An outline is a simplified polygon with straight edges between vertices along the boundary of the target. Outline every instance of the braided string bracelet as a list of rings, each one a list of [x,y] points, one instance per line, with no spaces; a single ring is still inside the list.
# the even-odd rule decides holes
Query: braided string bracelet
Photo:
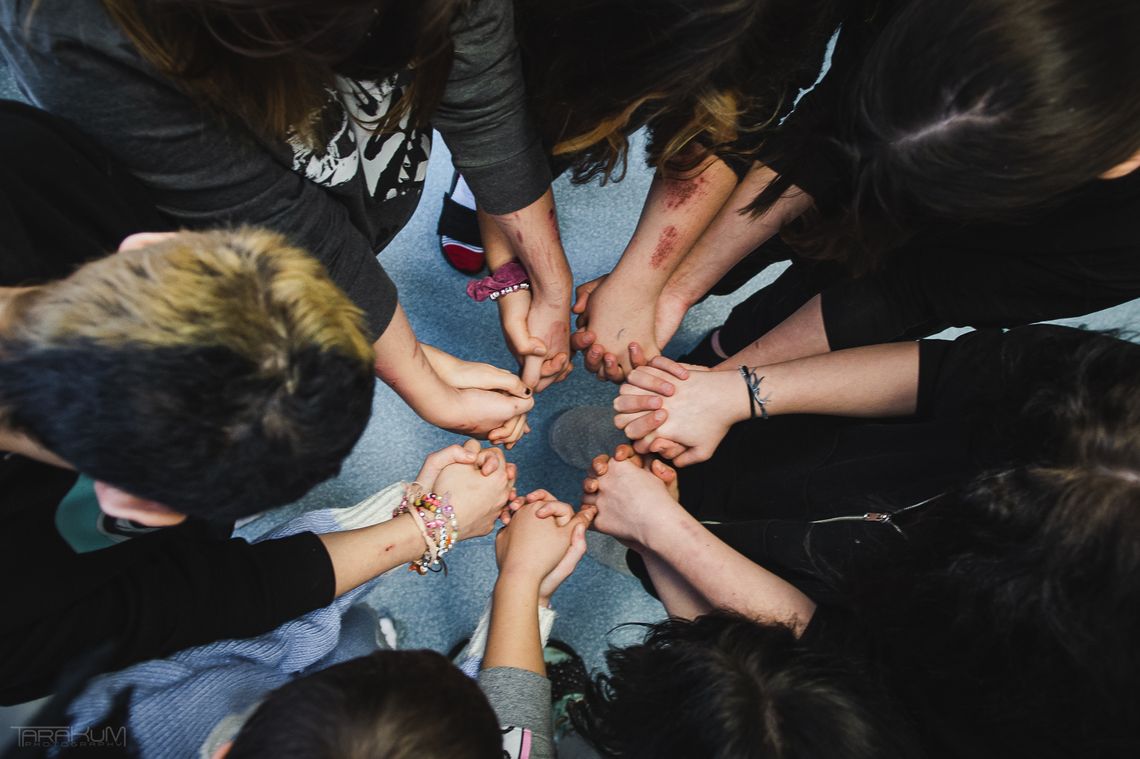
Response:
[[[425,550],[420,559],[410,562],[408,569],[423,576],[429,571],[436,572],[442,571],[447,574],[447,567],[442,557],[452,549],[459,539],[458,520],[446,494],[442,497],[430,492],[425,493],[419,483],[413,483],[406,488],[404,497],[399,505],[393,511],[393,518],[406,514],[410,514],[418,527],[425,542]]]
[[[769,414],[766,407],[772,395],[761,396],[759,390],[765,376],[757,376],[755,371],[743,365],[738,368],[746,385],[749,398],[751,416],[754,420],[757,416],[757,408],[759,408],[759,414],[762,419],[769,419]]]

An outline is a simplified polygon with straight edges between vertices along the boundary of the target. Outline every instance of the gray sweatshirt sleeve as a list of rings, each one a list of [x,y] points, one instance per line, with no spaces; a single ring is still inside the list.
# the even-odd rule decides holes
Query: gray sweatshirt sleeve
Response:
[[[455,52],[450,78],[442,101],[433,116],[433,126],[440,132],[451,151],[454,165],[465,177],[481,207],[489,213],[498,215],[517,211],[541,197],[551,183],[550,169],[539,136],[528,115],[520,57],[514,31],[513,6],[511,0],[475,0],[469,12],[457,20],[453,28]]]
[[[203,110],[145,63],[100,5],[92,0],[42,3],[25,31],[24,19],[29,3],[21,0],[0,8],[0,46],[24,94],[38,107],[73,121],[148,187],[156,207],[177,225],[192,228],[245,224],[264,226],[282,233],[317,257],[337,284],[365,311],[370,338],[375,339],[388,325],[397,304],[396,286],[384,271],[365,237],[351,224],[346,208],[319,186],[293,172],[286,156],[277,156],[244,129],[224,127],[219,118]]]
[[[504,730],[504,755],[516,759],[554,759],[557,755],[554,745],[550,698],[550,683],[548,679],[536,673],[521,669],[508,667],[497,667],[479,672],[479,684],[496,713]]]

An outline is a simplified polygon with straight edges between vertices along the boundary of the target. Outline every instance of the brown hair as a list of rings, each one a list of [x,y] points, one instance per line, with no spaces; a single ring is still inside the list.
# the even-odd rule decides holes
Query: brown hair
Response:
[[[766,129],[787,99],[786,91],[804,68],[818,67],[818,59],[801,51],[817,49],[814,42],[832,32],[836,15],[833,0],[565,0],[516,0],[518,30],[531,106],[549,151],[571,163],[575,181],[621,179],[628,161],[629,135],[648,124],[651,132],[649,159],[660,171],[687,172],[702,164],[709,153],[724,153],[742,132]]]
[[[441,99],[450,71],[453,49],[450,26],[469,0],[418,0],[414,3],[382,0],[103,0],[104,4],[146,60],[175,81],[192,97],[219,113],[234,116],[262,137],[285,138],[294,134],[310,146],[316,146],[327,132],[320,115],[332,96],[338,75],[357,80],[382,79],[411,67],[411,82],[397,102],[369,128],[390,130],[407,115],[415,126],[424,126]]]

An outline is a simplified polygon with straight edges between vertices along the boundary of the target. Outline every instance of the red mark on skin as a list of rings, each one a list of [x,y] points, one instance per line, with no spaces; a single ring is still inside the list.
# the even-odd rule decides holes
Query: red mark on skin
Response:
[[[674,252],[679,236],[679,234],[675,226],[671,225],[663,229],[650,259],[650,265],[654,268],[660,268],[663,264]]]
[[[548,221],[551,226],[554,238],[558,241],[561,242],[560,230],[556,213],[556,209],[552,208],[548,212]]]
[[[685,205],[695,197],[702,197],[706,191],[703,187],[706,181],[703,176],[699,176],[692,180],[678,180],[668,179],[664,180],[665,201],[666,209],[675,210]]]

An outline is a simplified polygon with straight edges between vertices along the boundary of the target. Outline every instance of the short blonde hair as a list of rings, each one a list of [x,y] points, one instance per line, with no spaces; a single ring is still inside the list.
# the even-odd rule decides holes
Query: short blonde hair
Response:
[[[334,285],[319,262],[278,234],[244,227],[233,231],[181,232],[141,248],[119,252],[83,266],[66,279],[27,292],[15,305],[15,327],[0,345],[0,403],[9,421],[85,473],[178,510],[229,516],[287,502],[339,470],[340,462],[362,432],[371,409],[373,353],[363,330],[361,311]]]

